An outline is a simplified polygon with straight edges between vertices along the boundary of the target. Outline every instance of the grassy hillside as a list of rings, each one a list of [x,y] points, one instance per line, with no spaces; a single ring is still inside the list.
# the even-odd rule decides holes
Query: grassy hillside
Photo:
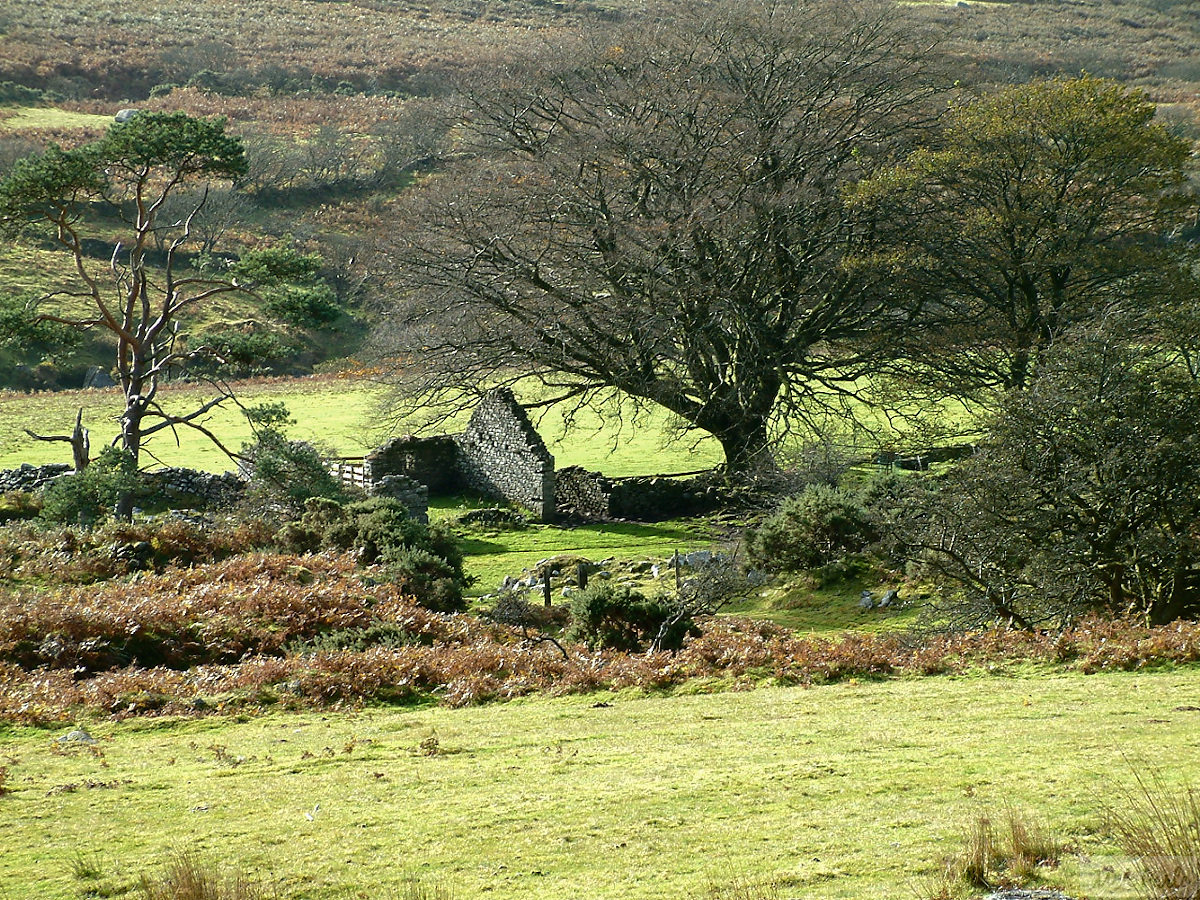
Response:
[[[645,7],[616,0],[566,0],[550,3],[509,0],[442,0],[434,3],[292,0],[269,4],[202,0],[167,14],[104,2],[83,5],[65,0],[13,0],[0,15],[4,51],[0,69],[0,168],[51,141],[70,143],[92,137],[124,106],[228,116],[230,130],[245,138],[251,165],[237,217],[221,245],[232,254],[268,243],[288,243],[323,255],[341,300],[353,306],[385,291],[372,257],[375,241],[388,231],[387,203],[434,157],[441,134],[434,108],[455,78],[553,41],[562,30],[595,27],[625,16],[646,15]],[[907,6],[931,31],[959,84],[972,91],[1060,72],[1088,72],[1144,87],[1177,130],[1199,137],[1200,35],[1192,3],[1169,0],[1101,0],[1095,3],[926,3]],[[33,260],[0,253],[0,286],[55,289],[63,284],[62,265],[43,253]],[[271,371],[307,371],[313,356],[353,354],[362,332],[293,336],[301,346]],[[253,302],[203,311],[189,323],[195,332],[270,318]],[[80,351],[87,363],[108,364],[97,347]]]
[[[193,849],[205,860],[241,864],[288,898],[387,897],[411,874],[464,898],[704,898],[740,879],[779,888],[749,896],[859,900],[920,896],[922,883],[958,845],[967,822],[983,812],[1001,818],[1008,808],[1031,812],[1071,848],[1047,878],[1075,895],[1111,900],[1133,896],[1127,869],[1107,830],[1108,813],[1138,770],[1153,766],[1170,785],[1200,778],[1200,739],[1195,720],[1200,671],[1188,670],[1133,674],[936,678],[704,695],[613,696],[526,701],[466,710],[400,709],[187,722],[147,721],[91,725],[95,746],[60,742],[68,730],[2,729],[8,793],[0,797],[0,895],[60,900],[119,894],[142,872],[155,869],[171,848]]]

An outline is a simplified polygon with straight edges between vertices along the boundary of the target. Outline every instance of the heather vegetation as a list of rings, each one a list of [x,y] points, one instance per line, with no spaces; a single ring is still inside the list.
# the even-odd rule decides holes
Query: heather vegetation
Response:
[[[28,470],[0,495],[0,840],[1,853],[0,893],[154,898],[579,896],[736,898],[910,896],[948,900],[1025,887],[1096,897],[1198,897],[1193,694],[1200,655],[1200,283],[1197,160],[1200,33],[1186,1],[626,4],[615,0],[191,4],[170,14],[114,4],[15,0],[0,15],[0,468],[73,458],[70,472]],[[527,410],[490,455],[464,456],[466,419],[507,388]],[[442,432],[382,479],[361,458],[390,437],[421,429]],[[442,494],[416,482],[469,466],[495,469]],[[537,458],[537,492],[508,484],[512,455]],[[557,465],[594,469],[560,481],[530,429],[540,430]],[[627,521],[614,499],[639,489],[645,501]]]

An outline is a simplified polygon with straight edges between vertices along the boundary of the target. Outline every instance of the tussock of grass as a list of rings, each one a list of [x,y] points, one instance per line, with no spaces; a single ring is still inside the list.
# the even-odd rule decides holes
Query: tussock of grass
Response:
[[[1037,880],[1044,869],[1057,868],[1064,851],[1063,844],[1040,819],[1025,811],[1009,806],[998,816],[977,812],[962,826],[960,849],[945,862],[944,868],[916,892],[924,900],[947,900],[974,891],[1023,886]]]
[[[224,873],[215,865],[201,861],[197,855],[188,851],[176,851],[159,876],[143,875],[139,884],[139,900],[263,900],[278,899],[278,894],[269,891],[258,882],[241,873]]]
[[[1125,791],[1120,808],[1113,811],[1113,826],[1118,842],[1133,861],[1141,898],[1145,900],[1195,900],[1200,897],[1200,794],[1192,787],[1171,790],[1155,775],[1137,774],[1134,789]]]
[[[694,900],[778,900],[783,896],[778,882],[773,880],[760,880],[734,875],[721,882],[711,884],[706,893]]]

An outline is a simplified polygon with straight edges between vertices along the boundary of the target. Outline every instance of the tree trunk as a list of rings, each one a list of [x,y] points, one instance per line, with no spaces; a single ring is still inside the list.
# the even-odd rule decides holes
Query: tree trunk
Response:
[[[72,434],[68,436],[64,435],[48,436],[38,434],[28,429],[24,429],[25,433],[36,440],[51,442],[65,442],[71,444],[74,468],[76,472],[80,472],[87,468],[90,461],[90,444],[89,431],[82,426],[82,407],[77,411],[77,418]]]
[[[752,416],[748,414],[736,421],[728,422],[724,427],[708,429],[720,443],[724,453],[726,473],[729,477],[739,480],[749,480],[777,470],[769,439],[766,416]]]
[[[140,395],[135,394],[126,398],[126,407],[121,419],[121,437],[123,449],[131,456],[136,471],[140,453],[142,421],[145,413],[145,403]],[[122,491],[118,499],[115,512],[117,518],[127,522],[132,520],[134,499],[133,491]]]
[[[1148,621],[1151,626],[1165,625],[1196,611],[1200,603],[1200,598],[1197,594],[1197,578],[1186,564],[1179,565],[1173,574],[1171,591],[1165,599],[1153,605],[1148,613]]]

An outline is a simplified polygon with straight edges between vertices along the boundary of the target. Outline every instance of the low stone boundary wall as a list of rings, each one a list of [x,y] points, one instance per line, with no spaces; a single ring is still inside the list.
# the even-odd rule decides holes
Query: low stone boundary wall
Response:
[[[219,506],[234,502],[241,496],[246,482],[236,473],[215,474],[186,468],[168,467],[141,473],[143,501],[160,501],[169,506],[194,507]],[[0,492],[11,491],[40,492],[58,479],[73,474],[73,467],[65,464],[51,464],[40,466],[25,464],[18,468],[0,471]]]
[[[882,451],[875,456],[873,461],[878,465],[889,465],[899,469],[913,471],[923,471],[932,464],[959,460],[971,457],[979,448],[973,444],[932,447],[921,450],[904,452]]]
[[[42,490],[55,480],[73,471],[72,466],[65,464],[51,464],[36,466],[26,463],[15,469],[0,470],[0,492],[15,491],[34,492]]]
[[[240,475],[230,472],[218,474],[178,467],[168,467],[143,473],[143,482],[147,500],[161,501],[170,506],[188,506],[203,507],[228,505],[239,500],[247,484]]]
[[[569,510],[585,519],[632,519],[640,521],[656,521],[708,512],[718,507],[722,499],[720,490],[705,476],[682,479],[662,476],[650,476],[615,479],[578,467],[568,467],[555,472],[556,496],[560,510]]]

